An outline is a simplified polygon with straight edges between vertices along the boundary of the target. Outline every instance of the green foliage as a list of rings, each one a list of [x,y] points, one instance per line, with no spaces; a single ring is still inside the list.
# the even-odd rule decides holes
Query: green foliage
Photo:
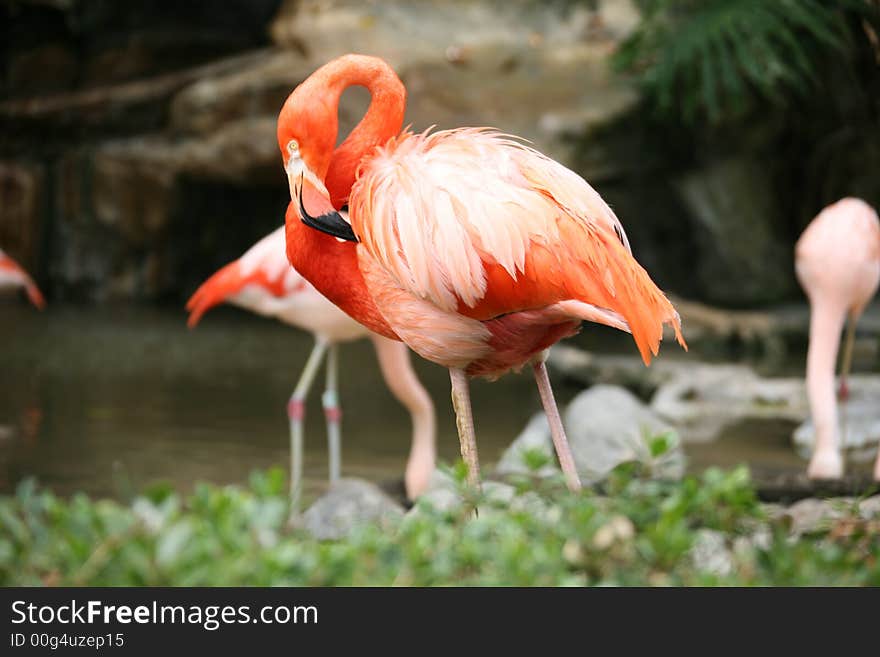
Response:
[[[25,481],[14,496],[0,498],[0,585],[553,585],[880,584],[880,533],[876,524],[861,519],[855,508],[827,529],[795,542],[782,521],[769,521],[756,498],[746,469],[714,470],[676,482],[655,481],[642,476],[640,464],[624,464],[613,473],[602,493],[570,494],[557,481],[523,490],[503,502],[489,494],[475,500],[480,512],[475,518],[467,504],[440,511],[425,501],[390,527],[363,526],[341,541],[318,541],[288,523],[283,473],[278,470],[255,474],[247,487],[199,485],[186,497],[164,486],[153,487],[127,505],[77,495],[66,501]],[[691,554],[701,532],[722,531],[734,567],[723,574],[702,571]],[[753,538],[763,532],[766,541]]]
[[[663,114],[673,114],[689,123],[706,118],[712,123],[740,117],[760,103],[784,105],[822,86],[817,73],[828,59],[850,57],[857,39],[866,39],[865,26],[880,25],[880,8],[870,0],[772,0],[643,0],[643,19],[639,27],[622,45],[615,57],[616,67],[637,74],[647,96]]]

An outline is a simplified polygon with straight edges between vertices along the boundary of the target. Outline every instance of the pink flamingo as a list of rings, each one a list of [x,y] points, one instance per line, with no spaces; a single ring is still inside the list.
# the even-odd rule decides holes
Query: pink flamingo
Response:
[[[329,476],[331,484],[339,480],[341,469],[341,411],[337,393],[338,370],[337,344],[369,336],[373,342],[383,377],[392,393],[410,411],[413,428],[411,450],[405,472],[406,493],[412,500],[426,489],[436,461],[434,408],[431,399],[414,372],[406,346],[370,332],[333,305],[288,264],[285,252],[285,234],[282,226],[256,244],[240,258],[221,269],[199,287],[186,306],[191,313],[187,325],[194,327],[206,311],[219,303],[228,302],[310,332],[315,336],[315,344],[287,406],[291,439],[291,497],[294,510],[298,508],[302,477],[303,445],[303,426],[306,398],[326,354],[326,385],[322,400],[327,424],[329,455]]]
[[[280,112],[277,132],[292,199],[286,217],[288,259],[325,296],[372,331],[404,342],[425,358],[449,368],[462,454],[471,486],[479,487],[479,469],[467,376],[496,377],[531,363],[555,446],[569,489],[581,488],[545,368],[545,351],[558,340],[576,333],[583,319],[631,332],[646,364],[657,353],[664,323],[670,323],[683,347],[678,313],[633,257],[622,225],[598,193],[577,174],[521,143],[489,129],[467,128],[420,134],[402,132],[406,91],[393,70],[379,58],[348,54],[321,67],[291,93]],[[364,85],[371,94],[371,104],[362,120],[337,149],[337,111],[340,95],[350,85]],[[351,223],[336,210],[348,202]]]
[[[44,297],[32,279],[23,268],[22,268],[10,257],[0,249],[0,289],[9,288],[24,288],[31,303],[39,309],[44,309],[46,304]]]
[[[842,400],[849,396],[846,381],[851,365],[853,340],[856,322],[880,285],[880,224],[877,213],[864,201],[854,198],[845,198],[824,209],[806,228],[796,244],[795,255],[797,276],[809,299],[811,309],[810,332],[806,374],[807,390],[815,432],[815,448],[807,471],[810,478],[840,478],[844,468],[840,447],[840,439],[834,385],[834,372],[843,324],[848,317],[848,327],[841,365],[840,390]],[[874,478],[880,481],[880,454],[874,467]]]

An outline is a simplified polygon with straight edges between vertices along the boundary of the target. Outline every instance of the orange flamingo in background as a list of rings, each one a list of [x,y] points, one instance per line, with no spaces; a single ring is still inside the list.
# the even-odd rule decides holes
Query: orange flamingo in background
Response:
[[[32,279],[23,268],[22,268],[10,257],[0,249],[0,289],[9,288],[24,288],[29,299],[38,309],[43,309],[46,305],[44,297]]]
[[[880,222],[874,209],[860,199],[845,198],[824,209],[807,227],[796,244],[795,255],[797,276],[809,299],[811,310],[809,348],[807,358],[807,390],[815,433],[815,448],[807,470],[810,478],[840,478],[844,469],[840,446],[840,438],[834,387],[834,371],[843,324],[848,317],[848,327],[841,366],[840,389],[842,400],[848,396],[846,381],[850,369],[855,325],[865,307],[876,292],[880,283]],[[874,478],[880,481],[880,453],[874,467]]]
[[[287,406],[291,438],[291,497],[294,510],[298,509],[302,475],[303,447],[303,426],[306,398],[323,359],[327,355],[325,392],[322,397],[328,433],[330,483],[336,483],[341,473],[341,412],[337,393],[338,365],[337,344],[369,336],[373,341],[383,377],[392,393],[410,411],[413,427],[411,450],[405,472],[406,493],[412,500],[426,489],[436,461],[435,435],[436,425],[432,400],[413,371],[408,348],[402,343],[371,333],[332,304],[288,264],[285,251],[284,227],[282,226],[256,244],[240,258],[221,269],[199,287],[186,306],[191,313],[187,325],[194,327],[206,311],[219,303],[228,302],[308,331],[315,336],[315,344]]]
[[[631,332],[646,364],[658,350],[664,323],[670,323],[683,347],[679,318],[673,307],[632,256],[624,230],[613,212],[581,177],[531,148],[489,129],[467,128],[420,134],[402,132],[406,90],[392,69],[379,58],[348,54],[321,67],[292,92],[279,113],[278,137],[292,198],[286,217],[287,254],[291,264],[330,300],[374,332],[404,342],[427,359],[449,368],[461,449],[470,484],[479,487],[479,469],[467,376],[495,377],[531,363],[561,467],[572,491],[581,487],[545,368],[545,350],[562,338],[576,334],[583,319]],[[336,149],[339,95],[352,84],[367,87],[372,101],[363,119]],[[347,202],[350,209],[350,224],[337,210]]]

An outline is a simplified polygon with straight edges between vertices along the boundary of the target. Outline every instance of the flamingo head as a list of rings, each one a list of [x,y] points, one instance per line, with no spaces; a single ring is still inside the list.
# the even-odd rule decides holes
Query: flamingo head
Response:
[[[306,224],[321,231],[349,241],[358,241],[350,225],[334,207],[324,182],[333,153],[337,134],[335,111],[330,113],[332,120],[328,119],[329,107],[336,107],[326,86],[314,82],[321,78],[315,73],[291,93],[281,110],[278,121],[277,135],[293,204],[298,209],[300,218]]]

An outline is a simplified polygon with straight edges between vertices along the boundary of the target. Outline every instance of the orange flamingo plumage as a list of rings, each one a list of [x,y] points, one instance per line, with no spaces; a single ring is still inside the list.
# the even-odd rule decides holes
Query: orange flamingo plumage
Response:
[[[39,309],[45,308],[46,302],[41,292],[29,274],[13,259],[0,249],[0,289],[7,288],[23,288],[32,304]]]
[[[574,172],[516,140],[489,129],[467,128],[420,134],[401,132],[407,92],[393,70],[379,58],[348,54],[321,67],[291,93],[278,116],[278,137],[292,198],[286,217],[288,261],[333,302],[372,331],[404,342],[427,359],[449,368],[462,452],[471,485],[479,486],[479,470],[467,376],[495,377],[531,363],[550,426],[554,445],[569,488],[581,488],[545,368],[545,350],[562,338],[575,334],[584,319],[631,332],[646,365],[657,352],[665,323],[670,324],[683,347],[678,313],[633,257],[622,225],[598,193]],[[353,84],[367,87],[372,101],[363,119],[337,148],[337,106],[342,92]],[[337,210],[348,203],[350,222]]]

